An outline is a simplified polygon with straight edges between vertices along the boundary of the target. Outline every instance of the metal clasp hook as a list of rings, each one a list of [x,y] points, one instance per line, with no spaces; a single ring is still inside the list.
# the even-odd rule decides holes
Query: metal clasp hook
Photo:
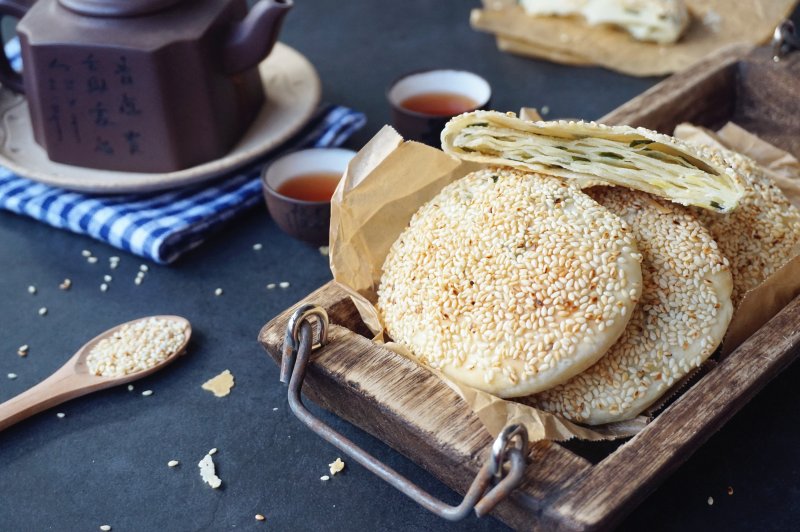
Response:
[[[800,36],[797,35],[794,24],[791,20],[786,20],[776,27],[773,34],[773,38],[771,43],[773,52],[773,61],[779,62],[783,56],[794,50],[800,49]]]

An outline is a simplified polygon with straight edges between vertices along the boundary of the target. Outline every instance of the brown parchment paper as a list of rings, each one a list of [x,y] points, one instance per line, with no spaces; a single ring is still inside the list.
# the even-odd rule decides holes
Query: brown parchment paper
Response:
[[[515,0],[483,0],[484,9],[473,10],[470,21],[473,28],[496,34],[500,50],[572,65],[598,65],[627,74],[637,76],[665,75],[686,68],[715,51],[733,44],[757,45],[768,40],[778,24],[790,14],[797,0],[685,0],[692,14],[690,25],[678,43],[666,45],[637,41],[624,31],[613,27],[587,25],[581,18],[549,17],[535,17],[527,14]]]
[[[404,229],[415,212],[449,183],[481,167],[473,163],[464,163],[438,150],[416,142],[407,142],[389,126],[385,126],[358,154],[350,164],[332,199],[332,208],[329,258],[334,278],[351,296],[363,320],[379,342],[383,340],[383,326],[375,306],[382,265],[391,246]],[[525,426],[532,442],[543,439],[562,441],[576,437],[588,440],[603,440],[633,435],[646,424],[645,418],[588,429],[523,404],[503,399],[452,381],[439,372],[428,368],[465,400],[494,438],[510,423],[519,423]],[[397,344],[387,342],[386,347],[413,360],[409,352]]]
[[[734,123],[729,122],[717,132],[689,124],[679,124],[675,130],[675,136],[689,142],[734,150],[750,157],[760,164],[794,206],[800,206],[800,162],[792,155],[750,133]],[[722,345],[722,356],[727,355],[747,339],[800,293],[800,256],[795,256],[757,287],[747,292],[735,311]]]

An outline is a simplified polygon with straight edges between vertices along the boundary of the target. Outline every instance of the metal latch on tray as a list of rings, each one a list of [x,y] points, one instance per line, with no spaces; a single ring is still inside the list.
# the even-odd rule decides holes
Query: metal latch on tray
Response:
[[[773,61],[778,62],[791,51],[800,49],[800,35],[797,34],[794,23],[790,20],[786,20],[774,29],[773,38],[771,43],[773,52]]]
[[[312,350],[325,345],[328,338],[328,316],[323,308],[309,304],[300,306],[293,314],[288,323],[283,350],[280,377],[281,382],[288,383],[288,400],[290,408],[297,418],[317,434],[364,467],[403,493],[428,510],[448,520],[455,521],[465,518],[473,509],[478,517],[488,513],[520,484],[525,470],[528,445],[528,435],[526,429],[519,425],[508,425],[494,441],[489,459],[483,464],[460,504],[452,506],[430,495],[396,471],[381,462],[312,415],[301,401],[301,390]],[[318,333],[315,344],[311,318],[316,318]]]

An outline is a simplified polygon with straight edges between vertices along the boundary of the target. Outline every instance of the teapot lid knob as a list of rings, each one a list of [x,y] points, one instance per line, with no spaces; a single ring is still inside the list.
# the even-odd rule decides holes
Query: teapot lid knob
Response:
[[[127,17],[148,14],[169,8],[184,0],[58,0],[58,3],[69,10],[83,15],[97,17]]]

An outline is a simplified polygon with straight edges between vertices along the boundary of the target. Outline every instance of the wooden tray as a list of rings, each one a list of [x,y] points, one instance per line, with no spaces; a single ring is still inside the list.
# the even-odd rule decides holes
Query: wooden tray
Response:
[[[609,528],[619,521],[797,356],[800,342],[800,296],[684,392],[635,438],[615,445],[584,443],[577,445],[540,442],[533,445],[523,485],[495,509],[494,515],[516,529],[592,530]],[[453,391],[425,369],[371,342],[354,306],[343,290],[332,281],[302,300],[326,308],[331,319],[330,344],[314,353],[303,391],[311,400],[392,446],[463,495],[485,458],[492,440],[475,415]],[[774,64],[768,50],[737,47],[726,50],[666,80],[599,120],[606,123],[639,125],[670,133],[679,122],[690,122],[714,128],[730,120],[794,154],[800,156],[800,53]],[[263,327],[258,340],[278,363],[290,309]],[[596,464],[571,449],[587,454],[602,457]]]

